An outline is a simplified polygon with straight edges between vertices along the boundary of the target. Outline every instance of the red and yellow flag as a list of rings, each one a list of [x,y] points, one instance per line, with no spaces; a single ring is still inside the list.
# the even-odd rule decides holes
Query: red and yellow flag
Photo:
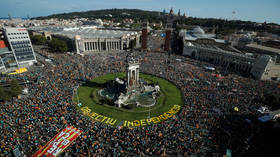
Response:
[[[39,149],[32,157],[53,157],[57,156],[67,148],[82,132],[82,131],[72,126],[68,126],[60,132],[55,136],[44,146]]]

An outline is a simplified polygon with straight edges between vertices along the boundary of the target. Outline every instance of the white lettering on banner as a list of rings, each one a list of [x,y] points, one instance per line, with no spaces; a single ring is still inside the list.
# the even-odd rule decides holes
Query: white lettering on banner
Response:
[[[67,127],[57,134],[48,144],[43,147],[42,147],[31,157],[41,157],[46,156],[53,157],[57,156],[73,142],[73,141],[83,132],[71,126],[67,126]]]
[[[51,153],[58,147],[56,145],[52,145],[52,147],[46,152]]]
[[[61,138],[65,138],[69,137],[70,133],[65,132],[61,132],[58,137],[59,139],[61,136]],[[62,136],[63,136],[64,137],[62,137]]]
[[[65,136],[63,137],[65,138],[69,137],[70,134],[68,133],[64,133],[67,135]]]
[[[70,141],[66,139],[64,139],[64,141],[62,143],[64,146],[68,144]]]
[[[62,150],[62,148],[59,148],[55,150],[52,154],[52,155],[57,156]]]
[[[53,145],[57,146],[58,144],[59,146],[60,141],[61,143],[62,138],[56,141],[54,141]]]
[[[61,132],[58,137],[59,139],[63,134],[64,136],[64,132]]]
[[[46,152],[53,154],[55,157],[56,155],[57,154],[62,151],[62,149],[57,147],[57,146],[61,144],[65,146],[66,145],[70,142],[67,138],[68,137],[71,135],[69,133],[61,132],[58,137],[62,137],[61,138],[57,140],[52,143],[52,147]]]

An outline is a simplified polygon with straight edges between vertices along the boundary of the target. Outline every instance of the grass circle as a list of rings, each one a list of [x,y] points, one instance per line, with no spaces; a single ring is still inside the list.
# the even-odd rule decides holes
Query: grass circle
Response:
[[[175,85],[164,79],[151,75],[140,73],[140,79],[142,79],[149,83],[159,84],[160,88],[159,96],[157,97],[157,101],[154,106],[149,108],[141,107],[138,108],[136,107],[128,109],[124,108],[120,108],[109,105],[105,103],[103,99],[98,93],[99,90],[105,87],[107,83],[115,79],[114,77],[125,78],[125,73],[117,73],[113,74],[107,74],[93,79],[93,80],[89,81],[78,88],[77,92],[74,97],[75,102],[79,101],[82,105],[77,107],[84,113],[84,108],[87,108],[88,112],[91,112],[86,115],[98,121],[106,123],[108,119],[96,118],[96,115],[100,115],[104,117],[108,117],[117,121],[112,125],[116,126],[125,122],[126,121],[132,121],[150,118],[152,117],[156,117],[160,116],[174,107],[174,105],[179,105],[180,107],[183,103],[183,98],[181,92]],[[91,113],[92,113],[96,113],[94,117]]]

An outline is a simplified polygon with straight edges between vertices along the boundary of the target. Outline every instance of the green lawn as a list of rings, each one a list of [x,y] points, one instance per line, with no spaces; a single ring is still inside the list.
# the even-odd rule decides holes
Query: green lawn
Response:
[[[116,74],[108,74],[94,79],[79,87],[78,90],[79,100],[82,104],[82,108],[86,106],[91,109],[91,112],[94,112],[104,116],[113,118],[119,121],[130,120],[130,121],[144,119],[149,116],[149,111],[150,109],[150,116],[153,117],[158,116],[171,109],[173,105],[183,105],[182,96],[180,90],[174,85],[166,80],[150,75],[140,73],[140,78],[148,82],[158,83],[160,87],[160,95],[157,99],[156,105],[150,108],[134,108],[129,110],[127,109],[110,106],[106,104],[102,104],[100,101],[102,96],[99,96],[98,91],[103,88],[105,83],[114,79],[116,75],[120,78],[124,78],[126,73],[118,73]],[[75,95],[74,99],[77,103],[77,98]]]

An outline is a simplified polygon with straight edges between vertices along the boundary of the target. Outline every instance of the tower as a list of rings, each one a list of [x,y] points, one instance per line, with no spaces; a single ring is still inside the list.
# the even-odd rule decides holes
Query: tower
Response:
[[[133,57],[133,55],[129,55],[131,56],[127,57],[127,64],[128,62],[127,69],[127,89],[130,90],[135,88],[139,86],[139,66],[140,64],[138,60]]]
[[[9,12],[8,14],[9,20],[12,20],[11,14]]]
[[[169,52],[171,47],[171,42],[172,28],[173,23],[171,22],[173,22],[173,18],[169,18],[167,21],[166,28],[166,33],[164,47],[164,51],[165,51]]]
[[[170,52],[171,48],[173,53],[174,52],[177,51],[176,44],[176,42],[177,38],[176,38],[174,30],[176,30],[177,22],[178,21],[180,17],[175,15],[174,14],[173,8],[171,8],[169,15],[167,17],[166,22],[167,20],[166,29],[166,33],[164,47],[164,51]]]
[[[174,12],[172,7],[171,7],[169,15],[174,15]]]
[[[142,33],[142,40],[141,41],[142,45],[142,49],[146,50],[147,48],[148,33],[148,22],[146,22],[143,24]]]
[[[187,18],[186,13],[184,13],[183,16],[185,18]]]
[[[171,40],[171,33],[172,31],[170,27],[168,26],[167,25],[166,34],[164,47],[164,51],[168,51],[167,52],[170,50]]]
[[[163,15],[167,14],[166,13],[166,10],[164,8],[163,10]]]

